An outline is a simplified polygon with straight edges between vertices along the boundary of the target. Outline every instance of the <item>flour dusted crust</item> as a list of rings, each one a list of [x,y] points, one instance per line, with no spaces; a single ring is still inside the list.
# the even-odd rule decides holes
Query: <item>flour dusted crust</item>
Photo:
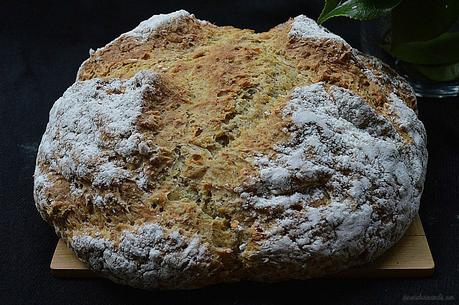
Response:
[[[405,81],[377,59],[361,54],[342,39],[304,16],[299,16],[264,33],[212,25],[182,10],[174,13],[154,16],[90,55],[78,71],[77,80],[52,107],[49,122],[38,151],[34,190],[36,206],[43,217],[90,268],[118,282],[145,288],[190,288],[243,279],[269,281],[318,277],[372,261],[399,240],[417,212],[423,187],[427,158],[425,129],[416,114],[416,99]]]

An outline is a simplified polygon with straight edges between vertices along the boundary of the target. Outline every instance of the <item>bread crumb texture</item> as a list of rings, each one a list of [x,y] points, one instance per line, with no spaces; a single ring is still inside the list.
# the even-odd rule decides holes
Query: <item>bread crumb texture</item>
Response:
[[[299,16],[262,34],[230,27],[217,27],[182,10],[170,14],[156,15],[91,54],[78,71],[77,80],[54,104],[37,156],[34,191],[36,205],[42,216],[90,268],[118,282],[144,288],[190,288],[243,279],[265,281],[318,277],[372,261],[399,240],[417,212],[424,181],[427,159],[425,129],[417,117],[415,96],[405,81],[377,59],[361,54],[342,39],[304,16]]]

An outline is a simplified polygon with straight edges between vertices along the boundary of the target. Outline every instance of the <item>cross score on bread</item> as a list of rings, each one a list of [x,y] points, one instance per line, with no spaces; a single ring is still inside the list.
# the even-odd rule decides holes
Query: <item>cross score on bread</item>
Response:
[[[190,288],[243,279],[265,281],[318,277],[372,261],[398,241],[418,211],[427,164],[426,133],[416,114],[416,98],[406,81],[377,59],[362,54],[339,37],[302,15],[263,33],[213,25],[182,10],[169,14],[154,16],[90,55],[79,69],[76,82],[57,100],[50,112],[50,119],[38,151],[34,190],[36,206],[43,217],[90,268],[115,281],[143,288]]]

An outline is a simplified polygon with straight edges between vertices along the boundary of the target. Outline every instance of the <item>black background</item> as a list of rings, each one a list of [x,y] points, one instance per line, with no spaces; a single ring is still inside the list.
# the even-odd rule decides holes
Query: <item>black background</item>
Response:
[[[443,99],[419,99],[419,111],[428,133],[429,162],[427,179],[420,212],[436,264],[436,273],[431,279],[348,280],[316,280],[287,282],[275,284],[243,283],[216,286],[192,291],[143,291],[117,285],[103,279],[57,279],[50,275],[49,264],[57,239],[52,229],[42,221],[34,206],[32,192],[34,161],[37,148],[48,119],[48,113],[53,103],[74,80],[78,66],[88,55],[88,49],[100,47],[154,14],[169,12],[184,8],[196,15],[219,25],[232,25],[262,31],[301,13],[317,18],[321,8],[321,1],[216,1],[43,1],[32,3],[20,1],[0,2],[0,256],[0,304],[129,304],[147,302],[151,304],[282,304],[290,303],[347,304],[390,304],[394,303],[417,304],[459,303],[459,231],[459,164],[459,98]],[[355,47],[359,47],[359,24],[343,18],[330,21],[327,26],[344,37]],[[403,301],[403,297],[420,295],[434,297],[454,297],[454,301]]]

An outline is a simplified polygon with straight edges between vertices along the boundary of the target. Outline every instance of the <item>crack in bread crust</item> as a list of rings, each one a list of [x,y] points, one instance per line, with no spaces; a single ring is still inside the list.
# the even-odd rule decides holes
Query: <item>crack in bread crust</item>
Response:
[[[343,40],[304,16],[299,16],[264,33],[212,25],[184,11],[154,16],[95,52],[80,67],[76,81],[55,104],[37,156],[34,192],[37,207],[43,218],[53,225],[56,231],[91,268],[116,281],[144,288],[189,288],[238,279],[273,280],[319,276],[373,260],[399,239],[417,211],[422,190],[427,159],[425,130],[415,114],[416,102],[412,91],[403,79],[377,60],[359,53]]]

